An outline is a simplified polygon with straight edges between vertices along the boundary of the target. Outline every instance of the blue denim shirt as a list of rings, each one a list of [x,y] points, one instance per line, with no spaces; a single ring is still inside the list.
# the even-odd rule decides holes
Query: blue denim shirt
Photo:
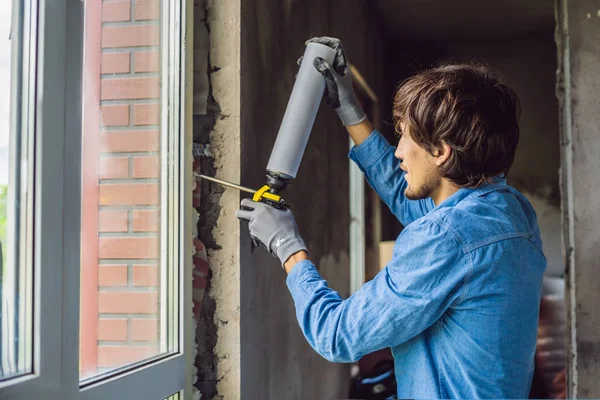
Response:
[[[461,189],[436,207],[431,199],[412,201],[404,197],[406,182],[392,148],[376,130],[366,141],[350,150],[350,158],[358,164],[370,184],[405,227],[395,242],[392,260],[379,274],[346,300],[328,286],[310,261],[302,261],[295,266],[287,277],[287,284],[295,303],[298,322],[308,342],[322,357],[334,362],[354,362],[364,355],[382,348],[392,347],[399,398],[527,398],[533,374],[541,284],[546,265],[535,212],[526,198],[501,179],[475,189]]]

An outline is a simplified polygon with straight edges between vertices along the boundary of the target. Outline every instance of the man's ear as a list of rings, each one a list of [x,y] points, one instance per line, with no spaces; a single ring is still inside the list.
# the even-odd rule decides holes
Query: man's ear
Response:
[[[444,164],[450,156],[452,151],[452,148],[447,144],[448,143],[442,142],[442,151],[438,151],[438,153],[435,157],[435,162],[438,167]]]

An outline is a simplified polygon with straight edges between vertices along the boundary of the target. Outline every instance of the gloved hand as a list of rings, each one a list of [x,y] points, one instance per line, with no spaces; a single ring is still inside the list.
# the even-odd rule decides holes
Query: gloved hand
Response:
[[[344,52],[342,44],[339,39],[327,37],[317,37],[307,41],[306,43],[317,43],[325,45],[335,50],[336,55],[332,66],[323,59],[318,57],[313,62],[314,67],[324,76],[326,83],[326,93],[327,101],[334,109],[345,126],[355,125],[363,121],[367,116],[356,98],[353,87],[351,74],[349,68],[349,64]],[[297,62],[301,63],[301,59]]]
[[[296,222],[293,213],[288,209],[280,210],[261,202],[255,202],[249,199],[244,199],[241,203],[242,208],[236,212],[236,217],[240,219],[249,221],[250,236],[261,244],[273,255],[279,258],[282,265],[293,255],[302,250],[307,251],[306,245],[299,234]]]

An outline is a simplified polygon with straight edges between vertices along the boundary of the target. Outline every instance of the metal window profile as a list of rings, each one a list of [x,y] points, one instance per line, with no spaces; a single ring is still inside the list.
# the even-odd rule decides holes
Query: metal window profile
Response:
[[[28,88],[33,87],[30,83],[35,79],[34,70],[29,63],[23,62],[28,57],[21,57],[35,51],[35,37],[31,22],[36,13],[29,3],[14,4],[11,25],[12,65],[10,102],[11,100],[10,129],[13,134],[10,143],[10,166],[9,189],[6,206],[7,212],[13,211],[14,217],[7,221],[7,241],[2,250],[7,253],[7,265],[17,267],[6,270],[0,290],[2,321],[0,328],[0,335],[2,339],[0,354],[1,388],[2,382],[30,373],[33,367],[32,344],[32,265],[31,254],[32,208],[33,204],[32,197],[33,168],[26,168],[33,156],[33,96],[35,92]],[[27,239],[22,241],[16,240],[22,233]],[[15,336],[19,337],[15,343]]]
[[[366,280],[366,257],[365,204],[366,206],[365,194],[364,175],[353,161],[349,160],[349,202],[350,220],[349,233],[350,241],[349,245],[350,253],[350,294],[359,290],[364,284]],[[351,65],[350,70],[355,87],[364,94],[373,107],[373,123],[378,125],[379,115],[379,100],[375,93],[368,84],[357,68]],[[349,137],[349,148],[355,147],[353,141]]]
[[[187,399],[192,395],[191,348],[193,341],[191,313],[191,277],[192,245],[188,232],[192,232],[192,222],[185,219],[185,211],[191,208],[191,85],[186,85],[192,70],[192,0],[163,1],[163,91],[161,97],[163,111],[162,174],[162,220],[166,222],[162,232],[161,256],[168,266],[163,277],[161,303],[165,305],[161,312],[168,317],[161,328],[165,340],[161,346],[162,355],[98,378],[80,382],[79,363],[81,183],[82,70],[83,61],[84,2],[77,0],[29,0],[39,11],[33,21],[37,21],[37,45],[29,55],[34,73],[31,80],[35,85],[13,89],[13,94],[26,89],[34,92],[35,105],[23,103],[30,110],[35,110],[35,147],[34,180],[33,297],[33,373],[0,383],[0,398],[19,400],[42,398],[49,400],[127,398],[164,399],[177,392]],[[15,7],[21,7],[23,1],[14,0]],[[166,308],[168,298],[172,307]]]
[[[31,146],[35,148],[35,159],[30,159],[24,164],[33,183],[33,205],[35,217],[33,228],[33,243],[27,243],[33,256],[33,269],[29,277],[33,282],[33,303],[28,317],[33,319],[32,352],[33,371],[29,374],[2,382],[0,386],[0,397],[11,399],[30,399],[45,394],[51,397],[60,394],[62,373],[60,366],[61,357],[62,317],[61,307],[56,306],[62,304],[63,239],[62,230],[63,184],[66,92],[64,83],[66,19],[66,0],[39,2],[14,0],[13,5],[13,28],[10,36],[13,41],[13,74],[11,104],[11,130],[29,138]],[[12,251],[18,251],[17,244]],[[15,174],[21,175],[15,168]]]
[[[187,142],[181,139],[192,136],[184,133],[191,129],[185,109],[191,97],[186,89],[189,85],[184,84],[191,70],[187,67],[192,58],[191,53],[192,43],[183,40],[192,20],[187,18],[188,10],[192,10],[189,0],[163,1],[161,14],[161,123],[161,216],[160,255],[161,259],[160,322],[161,341],[158,356],[134,365],[126,366],[104,378],[86,380],[76,399],[102,400],[113,397],[117,392],[124,398],[164,399],[181,390],[185,399],[191,398],[192,388],[191,369],[192,361],[190,357],[193,334],[191,323],[191,279],[185,279],[187,270],[191,268],[191,241],[186,233],[192,230],[185,218],[185,211],[191,204],[191,177],[186,178],[191,172],[191,163],[184,162],[185,156],[191,153],[191,141]]]

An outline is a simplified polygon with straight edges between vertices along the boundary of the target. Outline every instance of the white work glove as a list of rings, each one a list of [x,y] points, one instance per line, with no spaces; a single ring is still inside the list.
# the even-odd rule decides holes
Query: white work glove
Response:
[[[355,95],[348,61],[345,55],[341,41],[337,38],[325,37],[317,37],[307,41],[306,43],[317,43],[325,45],[336,51],[336,55],[332,66],[323,59],[319,57],[315,58],[313,64],[317,71],[323,75],[326,83],[325,95],[328,103],[334,109],[345,126],[349,126],[357,124],[366,119],[366,114],[360,105]],[[302,58],[297,61],[301,63]]]
[[[249,221],[249,226],[250,234],[255,242],[266,249],[273,255],[279,258],[282,265],[293,255],[301,251],[307,251],[306,245],[300,236],[294,216],[290,209],[287,208],[282,210],[261,202],[255,202],[249,199],[244,199],[241,203],[241,208],[236,213],[236,217],[242,220]]]

